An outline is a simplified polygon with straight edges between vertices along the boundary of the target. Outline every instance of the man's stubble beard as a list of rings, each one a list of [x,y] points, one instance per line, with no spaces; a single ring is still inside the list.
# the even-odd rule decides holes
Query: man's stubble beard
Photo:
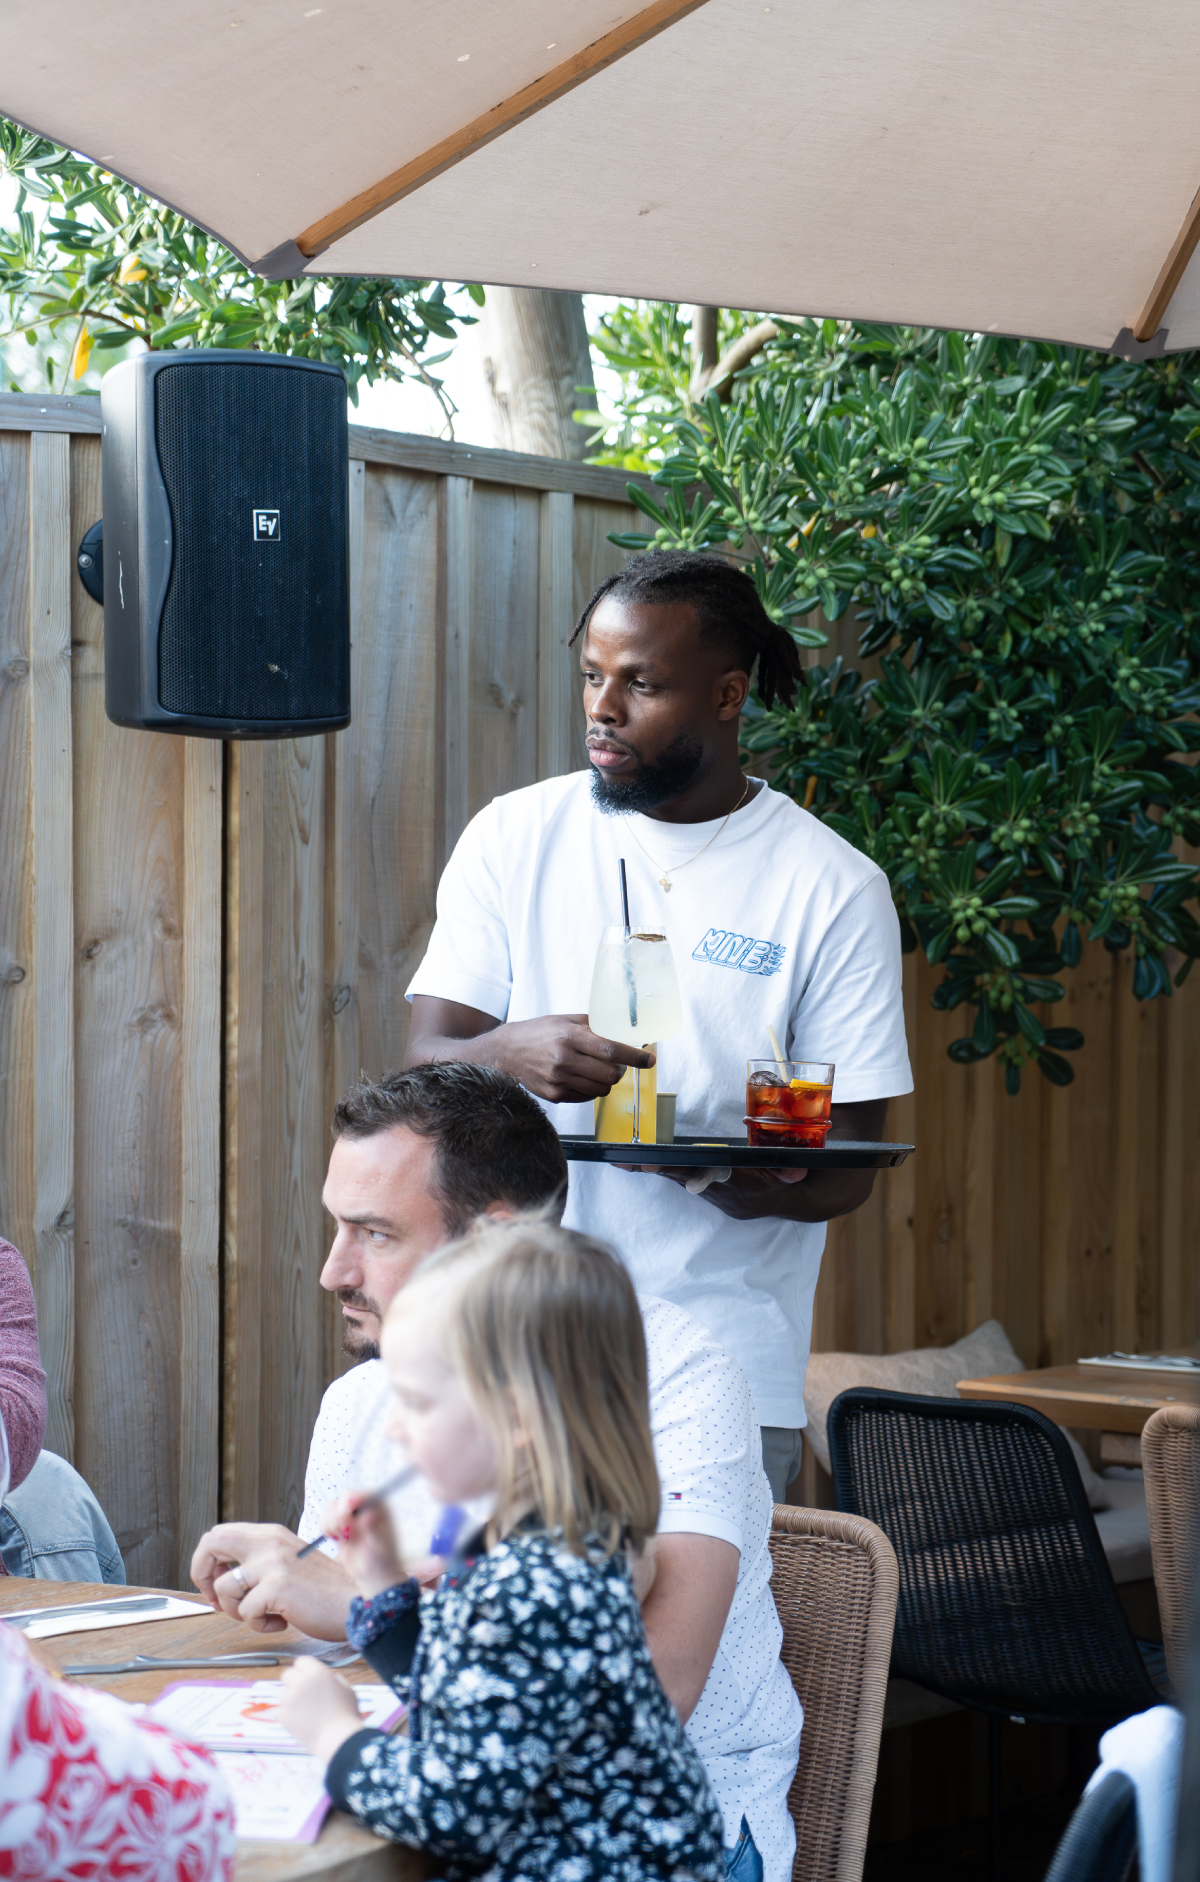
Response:
[[[381,1349],[378,1340],[372,1339],[348,1320],[343,1322],[342,1354],[356,1363],[379,1358]],[[339,1289],[336,1294],[340,1305],[353,1307],[372,1314],[381,1320],[382,1312],[377,1303],[357,1290]]]
[[[664,749],[656,760],[642,763],[635,777],[627,783],[611,780],[596,768],[592,768],[592,795],[596,807],[605,814],[645,813],[680,795],[694,782],[703,762],[703,746],[700,740],[685,732]]]

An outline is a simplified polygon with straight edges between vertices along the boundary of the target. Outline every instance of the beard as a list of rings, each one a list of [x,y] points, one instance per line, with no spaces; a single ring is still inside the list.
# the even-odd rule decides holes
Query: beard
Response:
[[[594,805],[604,814],[645,813],[682,794],[694,781],[703,761],[703,746],[698,739],[685,733],[664,748],[657,759],[649,762],[639,761],[639,769],[635,777],[627,782],[609,779],[593,767],[591,782]],[[636,758],[638,753],[633,747],[625,746]]]
[[[347,1319],[343,1324],[342,1349],[343,1355],[356,1362],[380,1358],[380,1347],[377,1339],[373,1339]],[[374,1315],[381,1320],[382,1310],[377,1303],[359,1291],[350,1289],[337,1289],[337,1298],[342,1305],[352,1307]]]

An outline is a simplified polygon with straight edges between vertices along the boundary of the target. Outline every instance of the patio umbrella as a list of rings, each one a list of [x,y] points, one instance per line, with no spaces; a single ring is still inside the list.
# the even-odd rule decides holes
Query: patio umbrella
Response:
[[[1152,0],[1138,9],[1107,0],[731,0],[349,0],[111,0],[6,0],[0,111],[99,161],[200,222],[266,275],[350,273],[477,280],[1021,334],[1143,354],[1200,345],[1200,262],[1191,259],[1200,225],[1200,8],[1191,0]]]

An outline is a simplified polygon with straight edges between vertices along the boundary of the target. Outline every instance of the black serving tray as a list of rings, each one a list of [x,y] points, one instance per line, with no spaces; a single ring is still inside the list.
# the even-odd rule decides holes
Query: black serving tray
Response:
[[[601,1141],[589,1136],[562,1135],[560,1139],[566,1159],[624,1165],[667,1168],[728,1167],[736,1169],[804,1168],[888,1168],[901,1164],[916,1147],[910,1144],[836,1139],[821,1147],[784,1147],[750,1146],[744,1137],[703,1140],[677,1137],[672,1144],[636,1144]]]

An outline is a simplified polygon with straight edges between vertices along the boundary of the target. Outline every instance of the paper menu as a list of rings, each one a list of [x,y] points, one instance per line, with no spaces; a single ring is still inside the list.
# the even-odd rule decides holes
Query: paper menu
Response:
[[[241,1839],[314,1843],[332,1803],[324,1788],[322,1766],[306,1753],[213,1750],[211,1754],[226,1783],[233,1801],[237,1834]]]
[[[250,1840],[313,1842],[331,1805],[323,1784],[324,1768],[278,1723],[278,1707],[282,1694],[277,1680],[249,1682],[178,1682],[168,1687],[148,1710],[154,1719],[209,1749],[228,1785],[234,1805],[238,1837]],[[400,1719],[405,1709],[390,1688],[375,1683],[354,1687],[363,1726],[387,1730]]]
[[[308,1756],[301,1744],[277,1721],[283,1690],[277,1679],[256,1681],[176,1682],[166,1688],[149,1710],[155,1719],[209,1749],[252,1750],[259,1752],[287,1751]],[[369,1683],[353,1687],[363,1726],[389,1731],[406,1710],[389,1686]]]

